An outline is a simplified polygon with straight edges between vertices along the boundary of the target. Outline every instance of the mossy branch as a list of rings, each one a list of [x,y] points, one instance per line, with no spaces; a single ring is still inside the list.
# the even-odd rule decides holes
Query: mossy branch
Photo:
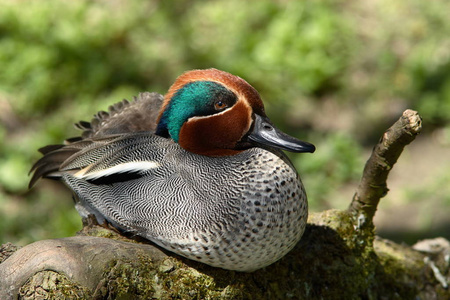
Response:
[[[356,298],[449,299],[449,291],[435,277],[433,270],[423,261],[430,255],[421,253],[409,247],[377,238],[372,247],[360,248],[361,239],[347,211],[332,210],[311,215],[304,236],[294,249],[279,261],[270,266],[252,273],[242,273],[215,268],[162,251],[149,244],[142,244],[122,236],[113,230],[97,225],[89,225],[83,229],[82,236],[36,242],[22,248],[11,254],[11,246],[0,248],[0,258],[5,253],[7,257],[0,265],[0,299],[204,299],[352,299]],[[433,260],[436,269],[443,270],[443,276],[447,276],[444,257],[449,250],[447,245],[445,250]]]
[[[149,244],[142,244],[122,236],[110,228],[94,225],[84,228],[81,236],[41,241],[25,246],[12,254],[7,249],[6,258],[0,265],[0,299],[203,299],[352,299],[357,298],[448,299],[449,291],[435,277],[430,267],[423,262],[428,256],[404,245],[398,245],[387,240],[375,239],[372,247],[360,248],[361,238],[352,225],[351,215],[346,211],[331,210],[311,215],[304,236],[294,249],[279,261],[270,266],[252,273],[243,273],[215,268],[162,251]],[[445,261],[442,254],[435,261],[435,268],[445,271]],[[0,246],[0,258],[5,249]]]
[[[132,243],[105,238],[85,236],[72,237],[57,239],[39,241],[20,249],[2,263],[0,269],[0,299],[8,299],[19,293],[19,289],[35,274],[44,270],[49,270],[67,275],[68,280],[72,280],[89,290],[95,290],[100,281],[105,277],[104,270],[114,261],[123,260],[133,261],[138,257],[143,255],[151,257],[153,262],[158,262],[167,257],[162,251],[152,245]]]
[[[366,224],[372,224],[372,220],[375,214],[380,199],[386,195],[388,191],[387,183],[386,183],[389,173],[397,161],[405,146],[412,142],[420,132],[422,127],[422,119],[416,111],[409,110],[404,111],[399,120],[395,123],[385,132],[376,146],[375,146],[371,155],[365,166],[361,180],[348,209],[354,216],[359,216],[362,214],[369,222]]]

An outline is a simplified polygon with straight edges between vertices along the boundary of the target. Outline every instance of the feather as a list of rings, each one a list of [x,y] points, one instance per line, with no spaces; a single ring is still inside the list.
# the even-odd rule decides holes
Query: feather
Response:
[[[147,93],[140,93],[138,97],[134,97],[134,101],[129,101],[125,99],[109,107],[108,112],[104,111],[101,111],[94,115],[94,117],[91,122],[81,121],[75,124],[76,128],[83,130],[82,135],[83,139],[96,137],[95,138],[113,134],[137,132],[142,131],[149,131],[154,132],[156,127],[156,122],[163,99],[163,96],[157,93]]]

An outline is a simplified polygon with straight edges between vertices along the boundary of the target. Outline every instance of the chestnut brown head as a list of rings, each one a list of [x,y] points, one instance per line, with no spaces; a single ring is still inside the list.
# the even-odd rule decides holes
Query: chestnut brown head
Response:
[[[166,95],[158,120],[156,134],[166,137],[170,137],[184,149],[197,154],[212,156],[232,155],[248,148],[263,145],[296,152],[314,152],[314,146],[298,140],[283,133],[273,126],[265,114],[263,104],[257,91],[249,84],[241,78],[216,69],[190,71],[179,76]]]

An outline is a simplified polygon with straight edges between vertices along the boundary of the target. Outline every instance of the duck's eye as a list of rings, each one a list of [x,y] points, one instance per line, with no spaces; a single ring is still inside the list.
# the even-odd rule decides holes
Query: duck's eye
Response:
[[[214,103],[214,106],[215,110],[219,111],[224,109],[229,106],[224,102],[222,101],[218,101]]]

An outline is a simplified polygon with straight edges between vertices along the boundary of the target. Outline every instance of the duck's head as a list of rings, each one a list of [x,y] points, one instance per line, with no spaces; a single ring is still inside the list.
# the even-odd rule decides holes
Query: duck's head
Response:
[[[301,141],[282,132],[273,125],[265,114],[263,104],[257,90],[241,78],[216,69],[189,71],[179,76],[166,95],[159,116],[156,134],[165,137],[170,137],[184,149],[194,153],[210,156],[219,156],[232,155],[251,147],[272,147],[294,152],[314,152],[315,148],[312,144]]]

